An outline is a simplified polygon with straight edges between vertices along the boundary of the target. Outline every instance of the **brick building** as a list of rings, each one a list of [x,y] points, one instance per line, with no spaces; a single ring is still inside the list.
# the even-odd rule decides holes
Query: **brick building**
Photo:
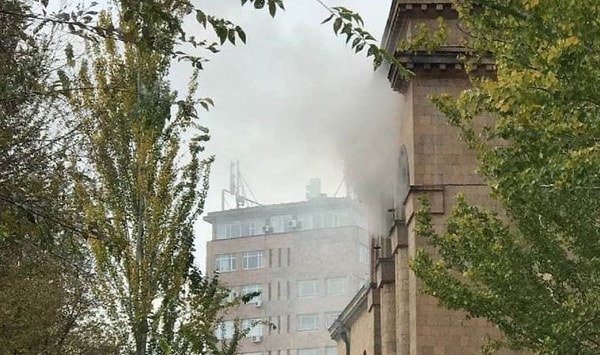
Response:
[[[209,213],[204,219],[212,225],[213,233],[207,247],[207,271],[218,270],[222,282],[238,295],[258,291],[262,293],[248,304],[241,305],[226,314],[223,326],[218,332],[218,337],[227,338],[232,335],[234,320],[240,319],[243,327],[250,327],[257,320],[267,321],[275,325],[276,329],[261,325],[255,326],[241,343],[240,352],[244,354],[283,355],[330,355],[336,353],[336,343],[331,339],[327,330],[354,294],[366,281],[369,272],[368,257],[369,238],[364,227],[365,220],[360,206],[348,198],[329,198],[317,193],[306,201],[235,209]]]
[[[482,345],[488,336],[495,337],[499,333],[482,319],[465,320],[465,314],[437,308],[437,300],[419,292],[419,282],[407,266],[418,248],[428,247],[414,235],[414,211],[418,209],[418,196],[427,195],[430,202],[433,222],[438,228],[442,227],[454,203],[454,197],[461,191],[467,199],[480,205],[492,205],[488,189],[476,173],[476,156],[460,142],[458,130],[448,125],[443,115],[434,106],[427,96],[442,93],[457,94],[471,85],[458,59],[463,50],[461,46],[462,32],[457,28],[458,18],[450,0],[393,0],[382,43],[387,50],[394,53],[415,75],[407,80],[403,79],[394,67],[389,68],[388,79],[403,104],[398,116],[401,147],[397,190],[395,194],[395,220],[389,234],[376,240],[372,255],[371,284],[361,289],[330,328],[331,336],[338,341],[338,355],[387,355],[391,354],[430,355],[458,355],[479,353]],[[432,53],[422,52],[401,53],[396,51],[398,41],[409,38],[422,23],[430,29],[437,28],[437,17],[443,17],[450,30],[446,45]],[[493,73],[493,63],[483,61],[473,67],[484,75]]]

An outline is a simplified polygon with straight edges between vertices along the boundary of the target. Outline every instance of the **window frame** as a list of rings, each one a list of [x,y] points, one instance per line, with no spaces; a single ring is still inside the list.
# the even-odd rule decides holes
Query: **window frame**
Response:
[[[369,252],[369,247],[363,244],[359,244],[359,251],[358,249],[359,257],[359,262],[365,265],[369,265],[370,261]]]
[[[244,296],[245,295],[254,292],[261,292],[261,295],[256,296],[247,302],[250,303],[256,303],[260,301],[262,297],[262,286],[259,284],[249,284],[247,285],[242,285],[240,288],[240,295]]]
[[[296,329],[298,332],[309,331],[315,331],[319,329],[319,320],[318,313],[309,313],[305,314],[298,314],[296,317]],[[307,320],[312,318],[313,324],[312,326],[308,327],[301,326],[303,322],[302,320]]]
[[[243,252],[242,261],[242,269],[245,270],[249,270],[260,269],[264,267],[264,251],[262,250],[252,250],[254,251],[249,251]],[[250,267],[250,264],[251,258],[257,258],[256,261],[256,266],[254,266]]]
[[[226,272],[232,272],[237,270],[237,255],[233,253],[224,253],[220,254],[216,254],[215,257],[215,270],[221,273]],[[228,262],[228,266],[227,268],[223,270],[219,269],[218,265],[219,266],[221,262]]]
[[[307,280],[298,280],[296,283],[296,294],[298,298],[306,298],[315,297],[319,295],[319,289],[318,280],[316,279],[309,279]],[[305,285],[305,283],[310,283],[308,282],[312,283],[313,287],[313,292],[311,293],[306,293],[300,291],[303,290],[303,286],[300,285]]]
[[[325,283],[326,295],[330,296],[335,295],[342,295],[347,293],[348,291],[348,279],[345,275],[341,277],[333,277],[327,278],[325,279]],[[341,290],[333,289],[332,286],[336,285],[336,283],[342,281],[342,286]]]
[[[233,320],[225,320],[221,322],[220,322],[215,329],[215,337],[219,340],[227,340],[232,339],[235,332],[235,324]]]
[[[318,348],[300,348],[296,350],[297,355],[318,355]]]
[[[245,331],[246,329],[250,329],[250,330],[246,335],[246,337],[263,336],[263,328],[262,319],[258,318],[247,318],[241,320],[241,330]],[[252,323],[256,323],[253,326]]]

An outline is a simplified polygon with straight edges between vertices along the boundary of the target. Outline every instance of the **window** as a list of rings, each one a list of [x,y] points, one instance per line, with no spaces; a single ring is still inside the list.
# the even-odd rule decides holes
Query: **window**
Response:
[[[312,216],[303,214],[299,215],[297,219],[298,223],[298,227],[297,229],[305,230],[309,230],[313,228],[312,225]]]
[[[333,214],[333,227],[337,227],[349,225],[348,220],[348,213],[344,211],[340,211]]]
[[[236,238],[241,236],[241,226],[239,222],[235,222],[230,225],[230,237],[232,238]]]
[[[301,349],[298,349],[297,351],[297,355],[317,355],[318,353],[318,349],[316,348],[305,348]]]
[[[303,280],[297,282],[297,296],[301,298],[306,297],[310,297],[317,296],[318,293],[317,280]]]
[[[220,303],[221,305],[225,305],[234,301],[237,295],[234,289],[225,289],[224,291],[223,289],[223,294],[226,294],[226,297],[222,299]]]
[[[243,269],[255,269],[262,268],[263,266],[263,251],[252,251],[248,252],[244,252],[243,255]]]
[[[329,312],[325,314],[326,329],[329,329],[333,324],[337,318],[340,314],[340,312]]]
[[[283,232],[283,218],[280,216],[273,216],[269,218],[269,224],[272,228],[273,229],[272,232],[275,233],[279,233]]]
[[[322,215],[318,214],[314,214],[312,218],[312,225],[314,229],[318,229],[323,227],[323,220]]]
[[[346,293],[347,289],[347,278],[345,277],[339,277],[337,278],[330,278],[326,279],[326,291],[327,295],[333,295],[342,294]]]
[[[361,244],[360,246],[359,244],[359,262],[368,265],[369,263],[369,248],[366,246]]]
[[[337,347],[335,346],[327,346],[325,349],[325,355],[336,355],[337,353]]]
[[[261,292],[262,290],[260,285],[245,285],[241,287],[241,294],[244,295],[251,294],[249,293]],[[254,297],[247,303],[256,303],[260,301],[261,297],[260,295]]]
[[[314,313],[316,314],[302,314],[297,316],[297,331],[304,331],[317,330],[318,326],[318,314]]]
[[[215,269],[220,272],[226,272],[235,271],[237,267],[236,262],[236,258],[235,254],[217,254],[215,260]]]
[[[333,223],[333,215],[330,213],[325,213],[323,216],[323,227],[326,228],[331,228]]]
[[[257,230],[255,222],[247,221],[241,223],[241,235],[242,237],[247,236],[252,236],[256,235]]]
[[[234,334],[234,321],[224,321],[217,325],[217,326],[215,330],[215,335],[219,340],[228,339],[232,339]]]
[[[247,334],[245,335],[248,337],[258,336],[262,336],[263,334],[263,326],[261,322],[261,319],[243,319],[241,323],[241,327],[243,331],[249,330]]]
[[[227,224],[217,224],[216,229],[216,239],[228,239],[229,237],[229,225]]]
[[[249,236],[250,234],[250,224],[247,222],[243,222],[241,225],[241,236]]]

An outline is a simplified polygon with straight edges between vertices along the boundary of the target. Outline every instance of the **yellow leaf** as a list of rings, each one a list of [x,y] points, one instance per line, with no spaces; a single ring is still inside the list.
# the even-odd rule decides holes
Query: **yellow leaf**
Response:
[[[571,36],[564,40],[565,46],[567,46],[568,47],[577,45],[579,43],[579,39],[575,36]]]

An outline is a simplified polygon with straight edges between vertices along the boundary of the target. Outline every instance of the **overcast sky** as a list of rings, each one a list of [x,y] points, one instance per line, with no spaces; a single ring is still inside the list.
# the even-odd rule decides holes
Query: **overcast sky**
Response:
[[[221,208],[221,190],[229,187],[229,163],[234,160],[239,160],[242,173],[260,203],[267,204],[305,200],[305,186],[312,177],[321,177],[323,191],[331,197],[341,183],[350,156],[354,157],[366,151],[370,151],[362,161],[357,161],[355,165],[366,169],[367,176],[372,155],[392,159],[381,149],[373,150],[381,139],[375,139],[381,131],[394,132],[381,117],[391,117],[391,102],[395,98],[384,77],[373,73],[371,62],[364,54],[353,54],[342,38],[335,37],[330,24],[319,25],[329,13],[315,0],[286,0],[286,10],[272,19],[266,10],[257,11],[250,6],[240,7],[238,0],[204,0],[198,5],[209,13],[226,18],[242,26],[248,35],[247,45],[227,46],[207,64],[200,77],[200,95],[214,98],[216,107],[203,116],[202,124],[211,128],[211,140],[205,150],[216,157],[212,172],[206,211],[215,211]],[[352,0],[325,0],[329,6],[344,6],[360,12],[365,22],[365,26],[375,37],[380,38],[384,28],[391,0],[364,1]],[[203,221],[198,224],[197,233],[198,264],[204,268],[205,243],[210,237],[210,226]],[[175,88],[183,88],[189,76],[189,67],[183,65],[174,67],[172,77]],[[343,187],[338,195],[346,195]]]

